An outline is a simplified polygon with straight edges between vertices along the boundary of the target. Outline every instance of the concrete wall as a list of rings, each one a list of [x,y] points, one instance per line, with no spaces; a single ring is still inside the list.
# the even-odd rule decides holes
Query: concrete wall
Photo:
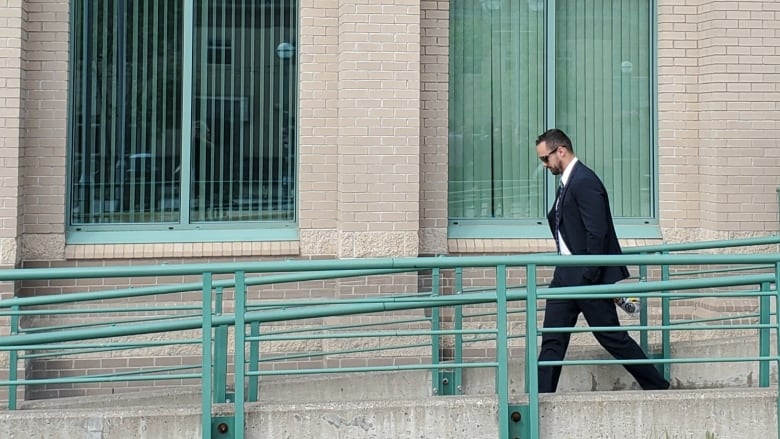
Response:
[[[715,390],[650,392],[638,391],[544,395],[540,397],[540,412],[539,438],[544,439],[576,438],[589,439],[657,438],[662,439],[706,439],[710,433],[717,439],[777,438],[777,394],[775,390],[730,390]],[[357,402],[278,403],[261,405],[249,404],[246,409],[245,438],[357,439],[372,438],[417,439],[423,438],[490,439],[499,437],[498,404],[494,397],[461,396],[402,400],[368,400]],[[0,436],[9,439],[35,438],[62,439],[99,437],[103,439],[158,438],[202,438],[198,406],[171,406],[158,399],[158,406],[90,409],[30,410],[0,413]],[[216,407],[215,416],[231,415],[230,406]]]

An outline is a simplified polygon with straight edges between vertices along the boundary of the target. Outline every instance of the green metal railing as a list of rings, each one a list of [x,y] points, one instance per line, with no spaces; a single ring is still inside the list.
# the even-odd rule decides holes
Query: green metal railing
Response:
[[[433,394],[455,394],[460,390],[463,369],[488,367],[495,369],[500,439],[506,439],[521,430],[523,437],[538,438],[539,400],[536,369],[540,365],[619,364],[640,362],[620,360],[584,360],[537,363],[537,338],[544,332],[560,331],[583,332],[614,330],[610,328],[541,329],[536,301],[553,297],[614,297],[629,295],[643,299],[661,298],[661,324],[649,325],[646,313],[638,325],[623,328],[639,331],[646,348],[648,332],[662,333],[662,354],[645,362],[661,365],[668,377],[671,364],[707,362],[759,362],[760,371],[759,386],[769,387],[769,364],[778,364],[778,356],[771,354],[770,335],[778,336],[777,316],[771,310],[778,302],[777,282],[780,277],[780,254],[667,254],[733,247],[777,245],[780,237],[627,249],[623,256],[570,256],[544,255],[288,261],[118,267],[107,270],[103,267],[0,270],[0,281],[19,282],[43,280],[133,278],[199,277],[197,282],[46,296],[12,298],[0,301],[0,315],[9,317],[10,335],[0,338],[0,351],[9,352],[8,380],[0,381],[0,385],[8,388],[8,407],[16,410],[18,386],[175,380],[200,381],[203,438],[220,435],[219,423],[229,423],[232,437],[244,438],[245,402],[258,401],[259,376],[411,370],[431,370]],[[260,368],[270,360],[295,361],[296,355],[309,357],[370,352],[366,349],[291,354],[267,359],[261,356],[260,344],[285,340],[370,337],[394,338],[425,337],[429,343],[400,344],[388,348],[427,347],[431,355],[429,364],[389,364],[384,366],[282,370]],[[20,361],[133,349],[199,345],[200,364],[151,367],[85,376],[18,379],[17,372]],[[248,290],[253,287],[335,279],[408,274],[430,273],[431,286],[418,293],[348,299],[249,301]],[[736,358],[671,358],[670,331],[754,329],[760,334],[756,355]],[[627,265],[639,268],[640,281],[592,287],[545,288],[538,272],[562,265]],[[734,315],[718,319],[671,322],[671,301],[689,298],[725,298],[756,298],[759,312],[740,317],[757,322],[733,323]],[[395,329],[388,331],[360,325],[334,325],[305,330],[260,331],[268,324],[320,318],[431,309],[430,318],[389,318],[386,325],[427,324],[431,329]],[[510,402],[508,389],[510,339],[525,338],[525,376],[527,403]],[[171,297],[173,302],[191,290],[200,292],[197,306],[178,305],[160,307],[155,314],[149,308],[131,305],[82,307],[100,301]],[[89,315],[94,322],[26,328],[19,320],[51,314]],[[494,340],[496,352],[494,360],[464,362],[464,345],[474,340]],[[463,288],[465,268],[490,269],[494,274],[494,287],[468,291]],[[464,320],[491,312],[466,314],[463,307],[487,305],[494,308],[494,328],[464,329]],[[127,341],[111,339],[183,331],[201,334],[163,340]],[[235,418],[212,417],[214,403],[233,403]],[[518,314],[526,320],[523,334],[509,334],[509,317]],[[508,269],[523,270],[525,285],[508,285]],[[442,337],[453,338],[453,355],[442,359]],[[443,309],[452,309],[453,328],[446,329],[441,326]],[[229,380],[229,347],[232,347],[234,370],[232,395]],[[672,267],[682,267],[685,279],[674,279]],[[232,346],[227,335],[230,327],[237,328]],[[525,308],[509,310],[509,303],[525,303]],[[654,270],[659,273],[656,280],[647,274]],[[716,267],[691,271],[688,267]],[[76,303],[77,309],[61,308]],[[112,315],[103,321],[97,316]],[[127,314],[120,319],[112,314]]]

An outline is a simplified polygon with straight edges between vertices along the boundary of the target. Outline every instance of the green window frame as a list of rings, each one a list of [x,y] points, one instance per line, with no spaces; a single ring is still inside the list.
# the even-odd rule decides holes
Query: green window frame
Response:
[[[295,48],[298,35],[298,0],[78,0],[71,3],[71,68],[69,105],[67,243],[120,243],[287,240],[297,239],[297,63]]]
[[[546,215],[554,199],[555,178],[544,169],[537,158],[534,146],[536,137],[547,128],[560,127],[572,138],[577,156],[599,174],[607,187],[618,233],[625,238],[653,238],[661,235],[658,225],[656,121],[655,2],[647,0],[452,0],[450,4],[449,156],[448,236],[454,238],[549,238]]]

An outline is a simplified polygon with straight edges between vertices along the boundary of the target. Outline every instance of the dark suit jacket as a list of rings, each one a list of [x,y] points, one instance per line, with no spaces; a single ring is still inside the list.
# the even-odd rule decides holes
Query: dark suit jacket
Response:
[[[594,172],[579,160],[574,166],[558,202],[560,203],[561,217],[559,228],[564,241],[573,255],[622,254],[612,219],[607,191],[600,179]],[[566,286],[615,283],[630,276],[626,266],[596,266],[580,267],[570,266],[556,268],[551,286]],[[548,215],[548,220],[551,230],[555,235],[555,203]]]

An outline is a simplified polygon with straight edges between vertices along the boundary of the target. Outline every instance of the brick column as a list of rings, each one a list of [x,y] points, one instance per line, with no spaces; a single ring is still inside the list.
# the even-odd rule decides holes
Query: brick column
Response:
[[[24,2],[28,24],[26,31],[27,41],[23,55],[23,88],[26,102],[23,117],[22,196],[20,215],[24,229],[21,238],[21,258],[26,261],[37,260],[61,260],[65,258],[66,165],[69,68],[69,27],[71,2],[67,0],[38,0]]]
[[[773,41],[776,33],[776,1],[716,2],[704,1],[684,2],[661,0],[658,4],[658,99],[661,222],[664,238],[669,242],[734,238],[777,233],[777,193],[780,152],[776,145],[780,130],[776,121],[776,102],[780,88],[776,80],[780,64]]]
[[[711,240],[777,233],[777,187],[779,182],[777,169],[780,165],[780,150],[777,145],[780,129],[777,123],[777,102],[780,92],[777,79],[780,72],[780,59],[776,48],[777,34],[777,3],[773,1],[703,2],[698,10],[700,18],[699,99],[701,108],[700,123],[701,155],[701,225]]]
[[[420,98],[420,1],[398,0],[339,0],[338,89],[339,126],[338,131],[338,211],[339,257],[398,256],[415,256],[419,253]]]
[[[301,255],[333,257],[337,254],[338,242],[337,226],[338,124],[338,51],[339,0],[301,0],[300,19],[300,40],[298,45],[299,67],[299,177],[299,226]]]
[[[444,254],[448,252],[447,239],[448,215],[448,128],[449,120],[448,107],[449,85],[449,2],[423,2],[421,9],[421,177],[420,238],[420,253],[425,254]]]
[[[3,207],[0,211],[0,267],[13,267],[20,260],[17,241],[20,235],[20,218],[22,214],[20,207],[20,175],[21,145],[24,104],[22,94],[22,84],[25,79],[23,67],[24,61],[23,55],[24,37],[27,31],[21,3],[11,2],[17,6],[0,6],[0,47],[4,48],[0,52],[0,118],[0,190],[0,203]]]
[[[0,7],[0,92],[0,171],[0,225],[0,268],[15,268],[21,259],[18,244],[21,231],[22,199],[20,176],[21,147],[24,127],[24,115],[25,107],[23,84],[25,80],[26,54],[25,50],[28,27],[27,15],[23,13],[23,2],[4,2],[5,6]],[[0,357],[0,379],[8,379],[9,358],[7,352],[1,352]],[[0,286],[0,299],[14,296],[16,285],[3,282]],[[0,320],[0,336],[10,334],[10,319],[3,316]],[[0,399],[5,404],[8,396],[7,389],[3,387],[0,391]],[[19,370],[19,377],[24,377],[23,370]]]

